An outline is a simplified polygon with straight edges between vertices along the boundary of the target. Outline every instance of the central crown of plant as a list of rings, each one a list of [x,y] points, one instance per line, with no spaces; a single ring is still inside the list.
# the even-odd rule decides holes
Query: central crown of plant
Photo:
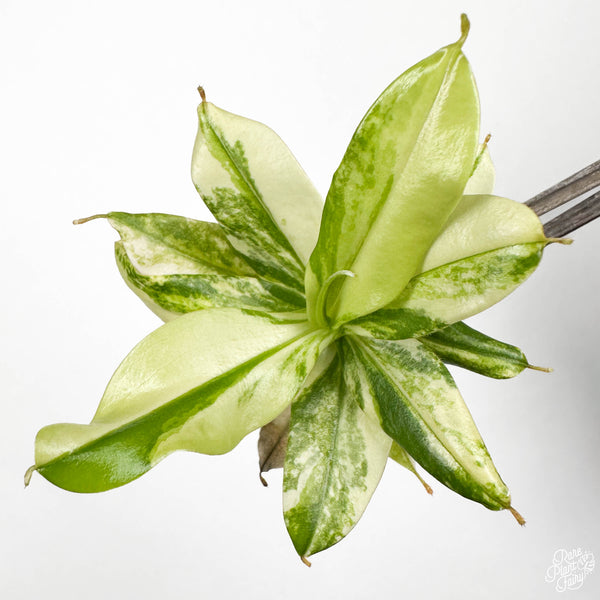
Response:
[[[284,466],[283,499],[286,526],[302,560],[342,539],[360,518],[390,457],[416,473],[413,459],[446,487],[493,510],[512,509],[510,497],[444,362],[453,363],[492,377],[512,377],[529,365],[520,350],[476,331],[461,322],[506,297],[533,272],[548,241],[536,216],[524,205],[492,195],[494,172],[486,147],[479,144],[479,105],[475,82],[462,49],[469,23],[463,14],[461,38],[408,69],[383,92],[361,121],[333,178],[324,206],[315,188],[280,138],[263,124],[223,111],[202,98],[192,164],[192,181],[218,223],[208,223],[170,215],[113,213],[104,215],[122,236],[115,249],[118,266],[127,284],[166,323],[141,341],[114,372],[90,425],[58,424],[43,428],[37,436],[35,469],[55,485],[77,492],[97,492],[120,486],[141,476],[174,450],[219,454],[231,450],[247,434],[261,427],[261,470]]]

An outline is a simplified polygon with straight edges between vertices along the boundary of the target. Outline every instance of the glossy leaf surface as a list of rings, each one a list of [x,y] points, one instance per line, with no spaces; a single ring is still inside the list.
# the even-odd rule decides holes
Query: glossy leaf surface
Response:
[[[203,102],[198,107],[199,127],[192,156],[192,178],[196,188],[236,249],[261,276],[303,290],[304,266],[316,242],[322,208],[322,199],[283,141],[269,128],[262,124],[225,111],[208,102]]]
[[[541,222],[535,213],[525,205],[502,197],[487,195],[472,195],[463,197],[429,250],[422,265],[421,272],[427,271],[442,265],[478,254],[514,245],[546,241]]]
[[[36,439],[36,470],[59,487],[80,492],[104,491],[134,480],[177,449],[217,455],[231,450],[247,434],[261,427],[258,444],[260,472],[284,466],[284,517],[290,536],[302,560],[340,541],[359,520],[390,458],[419,476],[415,461],[451,489],[493,510],[508,508],[522,522],[443,360],[497,378],[514,376],[528,364],[521,350],[477,332],[461,322],[511,293],[537,266],[547,241],[538,219],[526,206],[492,195],[495,173],[487,147],[478,143],[479,106],[474,80],[462,49],[469,23],[463,14],[461,37],[408,70],[385,90],[362,119],[335,174],[324,208],[318,193],[281,139],[265,125],[227,112],[203,100],[198,109],[199,125],[192,158],[192,181],[219,223],[205,223],[171,215],[112,213],[104,215],[121,236],[115,248],[118,266],[127,284],[166,324],[140,342],[114,372],[90,425],[58,424],[41,429]]]
[[[282,312],[303,308],[305,303],[303,294],[287,286],[261,278],[231,246],[219,225],[175,216],[155,213],[145,214],[111,213],[106,216],[111,224],[120,234],[121,240],[115,244],[115,255],[119,271],[127,284],[149,308],[166,322],[181,314],[205,308],[231,307]]]
[[[423,336],[474,315],[496,303],[516,289],[537,267],[546,243],[542,242],[512,246],[472,256],[425,272],[415,277],[396,300],[383,309],[354,321],[346,326],[347,330],[356,334],[383,339],[403,339]]]
[[[288,287],[254,276],[210,274],[196,275],[192,274],[146,275],[135,268],[121,244],[117,242],[115,246],[115,256],[120,273],[129,287],[152,311],[166,322],[182,314],[208,308],[223,308],[228,307],[279,312],[303,309],[305,300],[302,295]]]
[[[372,418],[367,417],[359,405],[355,396],[345,391],[341,360],[332,352],[324,354],[311,377],[311,381],[293,404],[288,445],[284,466],[283,501],[286,526],[299,555],[305,557],[323,550],[340,541],[358,521],[378,483],[386,463],[392,441]]]
[[[477,93],[469,66],[461,50],[467,31],[466,17],[463,23],[463,35],[459,41],[442,49],[405,72],[384,91],[362,120],[335,175],[325,203],[319,239],[307,269],[306,290],[310,318],[321,324],[330,319],[337,324],[382,308],[396,297],[420,268],[424,256],[462,196],[463,190],[473,171],[478,145],[479,114]],[[340,279],[332,286],[326,304],[318,301],[320,291],[335,273],[349,269],[356,277]]]
[[[191,313],[164,325],[141,341],[124,360],[111,379],[90,425],[58,424],[41,429],[36,440],[36,467],[42,475],[60,487],[79,492],[101,491],[122,485],[140,476],[171,452],[181,449],[211,454],[228,452],[248,433],[270,421],[289,404],[313,367],[327,334],[310,330],[305,321],[298,321],[297,317],[281,318],[230,309],[213,309]]]
[[[214,274],[248,276],[255,276],[256,272],[249,266],[240,254],[236,252],[228,241],[221,227],[216,223],[205,222],[179,216],[159,213],[134,214],[121,212],[113,212],[104,216],[118,232],[121,238],[121,244],[135,268],[141,273],[151,275],[188,274]]]
[[[470,327],[464,323],[459,322],[438,331],[420,340],[425,346],[434,352],[446,363],[453,364],[489,377],[500,379],[510,378],[516,376],[529,366],[527,359],[519,348],[492,338]]]
[[[351,338],[349,345],[353,349],[356,370],[362,370],[361,379],[368,383],[364,388],[370,391],[384,431],[406,450],[418,463],[441,482],[461,495],[481,503],[491,509],[499,510],[510,506],[510,497],[507,489],[498,474],[468,410],[449,372],[435,355],[416,340],[390,341]]]

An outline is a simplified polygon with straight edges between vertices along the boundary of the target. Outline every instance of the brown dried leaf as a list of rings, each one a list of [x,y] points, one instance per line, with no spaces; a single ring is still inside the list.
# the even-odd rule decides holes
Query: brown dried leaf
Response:
[[[291,412],[291,406],[288,406],[283,412],[272,421],[261,428],[258,443],[259,465],[260,470],[259,475],[261,482],[264,486],[268,485],[262,474],[272,469],[283,468],[287,445]]]

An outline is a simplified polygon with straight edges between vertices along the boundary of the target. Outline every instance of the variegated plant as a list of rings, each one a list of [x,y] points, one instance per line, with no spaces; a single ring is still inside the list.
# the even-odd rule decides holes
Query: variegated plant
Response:
[[[59,487],[78,492],[99,492],[131,482],[176,449],[219,455],[230,450],[249,433],[268,424],[261,437],[262,470],[280,465],[284,454],[284,518],[296,550],[303,559],[340,541],[358,521],[377,485],[389,456],[414,471],[413,459],[448,488],[493,510],[512,509],[510,496],[444,363],[449,362],[495,378],[512,377],[529,365],[520,350],[486,336],[460,322],[506,297],[534,271],[548,240],[536,215],[522,204],[491,195],[494,175],[487,149],[479,144],[479,103],[471,70],[462,50],[469,24],[463,15],[461,38],[407,70],[384,91],[362,120],[335,175],[325,203],[280,138],[266,126],[219,109],[202,98],[192,164],[192,181],[218,223],[206,223],[169,215],[112,213],[104,215],[121,236],[115,248],[119,270],[129,286],[166,323],[139,343],[114,373],[90,425],[58,424],[43,428],[37,436],[34,469]]]

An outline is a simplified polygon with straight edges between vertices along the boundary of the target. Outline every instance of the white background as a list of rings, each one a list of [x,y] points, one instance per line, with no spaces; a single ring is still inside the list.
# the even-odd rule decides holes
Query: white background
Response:
[[[497,382],[458,370],[455,375],[498,467],[528,525],[521,529],[507,512],[493,513],[436,485],[430,498],[411,475],[391,463],[361,522],[341,544],[315,557],[309,571],[296,556],[281,519],[280,473],[268,473],[269,489],[258,483],[254,434],[227,456],[213,457],[180,453],[169,457],[150,473],[126,487],[98,495],[70,495],[35,475],[26,492],[21,477],[33,460],[33,440],[38,428],[56,421],[88,422],[109,377],[131,347],[160,323],[121,282],[111,253],[115,233],[102,221],[74,228],[71,219],[114,210],[137,212],[161,211],[203,218],[208,217],[189,179],[189,163],[196,125],[197,84],[204,85],[209,99],[226,109],[266,122],[284,138],[323,194],[359,119],[384,87],[410,65],[458,37],[460,12],[467,11],[473,27],[465,49],[478,80],[482,107],[482,132],[491,132],[498,193],[522,201],[600,157],[598,1],[342,1],[90,2],[0,0],[0,165],[2,268],[0,490],[0,597],[9,599],[240,598],[389,598],[553,598],[559,594],[543,579],[556,548],[584,548],[600,555],[598,366],[600,221],[575,232],[572,247],[550,246],[536,275],[508,299],[471,322],[488,333],[522,346],[532,363],[555,367],[552,375],[528,371],[514,380]],[[600,565],[579,590],[567,593],[577,599],[599,597]]]

